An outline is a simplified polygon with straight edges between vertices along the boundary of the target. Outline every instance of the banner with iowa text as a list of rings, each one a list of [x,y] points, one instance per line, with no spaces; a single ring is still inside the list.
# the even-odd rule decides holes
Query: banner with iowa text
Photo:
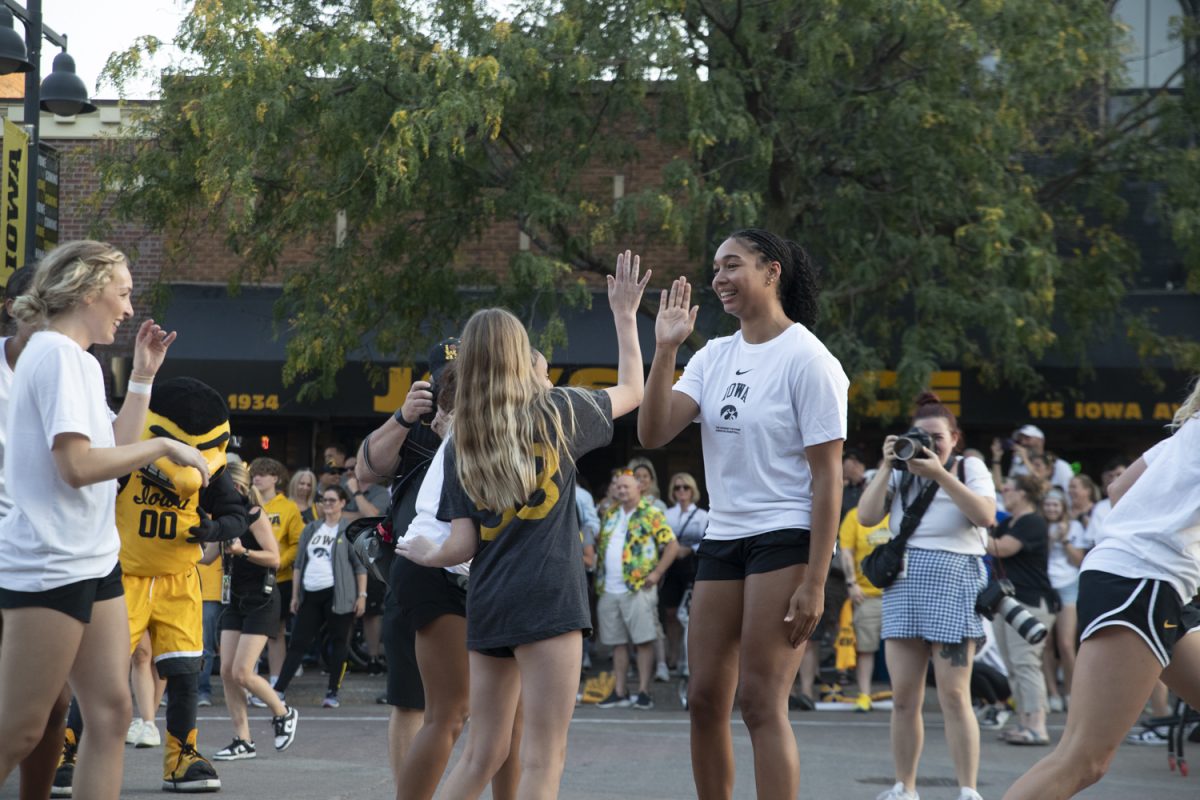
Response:
[[[29,137],[23,128],[5,119],[2,151],[4,200],[0,217],[0,228],[3,232],[3,262],[0,266],[0,286],[6,286],[8,279],[16,269],[23,265],[25,257],[25,215],[28,211],[27,192],[28,147]]]

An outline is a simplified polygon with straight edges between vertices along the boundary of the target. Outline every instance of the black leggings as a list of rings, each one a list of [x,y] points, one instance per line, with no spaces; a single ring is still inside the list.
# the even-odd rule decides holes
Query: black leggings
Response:
[[[996,705],[1008,699],[1011,695],[1011,691],[1008,681],[1000,672],[976,660],[973,665],[970,687],[972,697],[981,700],[990,705]]]
[[[349,643],[355,617],[353,613],[337,614],[332,611],[333,587],[316,591],[305,591],[294,622],[292,634],[286,657],[274,689],[280,692],[285,692],[305,654],[319,633],[322,623],[326,625],[328,638],[332,648],[332,656],[329,665],[328,692],[336,692],[339,688],[344,672],[349,649]]]

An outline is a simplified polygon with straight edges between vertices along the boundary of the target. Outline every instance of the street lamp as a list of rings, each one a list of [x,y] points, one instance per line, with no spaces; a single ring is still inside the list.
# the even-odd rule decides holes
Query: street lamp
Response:
[[[89,100],[86,86],[76,74],[74,60],[66,53],[67,37],[43,25],[41,0],[29,0],[27,9],[13,0],[2,0],[0,7],[0,74],[25,72],[24,114],[30,133],[27,178],[27,203],[25,226],[26,265],[35,261],[36,243],[38,168],[38,152],[40,137],[40,113],[42,109],[61,116],[96,112],[96,108]],[[55,56],[51,74],[40,83],[41,41],[43,37],[64,51]],[[13,26],[14,15],[23,21],[25,28],[24,42],[17,35]]]

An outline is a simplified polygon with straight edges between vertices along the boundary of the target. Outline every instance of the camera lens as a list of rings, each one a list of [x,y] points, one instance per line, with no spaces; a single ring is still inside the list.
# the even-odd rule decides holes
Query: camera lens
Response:
[[[917,448],[917,443],[912,439],[905,436],[897,439],[893,446],[893,452],[896,459],[903,461],[908,461],[915,455]]]

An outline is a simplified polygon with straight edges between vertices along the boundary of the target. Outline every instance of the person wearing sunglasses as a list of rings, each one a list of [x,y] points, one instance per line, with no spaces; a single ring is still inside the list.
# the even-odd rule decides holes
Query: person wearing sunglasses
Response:
[[[367,569],[344,534],[350,520],[343,514],[350,497],[341,485],[332,485],[322,489],[320,503],[322,518],[306,525],[301,535],[294,568],[294,583],[291,610],[297,617],[285,660],[275,687],[282,699],[305,654],[315,639],[322,625],[326,626],[332,648],[326,697],[321,705],[328,708],[339,708],[338,692],[344,674],[354,620],[365,613],[367,593]]]
[[[676,556],[664,577],[660,590],[659,602],[666,635],[666,661],[673,669],[686,670],[686,665],[681,659],[683,627],[678,618],[678,610],[685,593],[692,585],[695,579],[697,559],[692,556],[699,547],[708,523],[708,513],[697,505],[702,497],[695,478],[690,473],[680,472],[672,476],[669,482],[671,504],[666,513],[667,524],[674,532],[679,543]]]

